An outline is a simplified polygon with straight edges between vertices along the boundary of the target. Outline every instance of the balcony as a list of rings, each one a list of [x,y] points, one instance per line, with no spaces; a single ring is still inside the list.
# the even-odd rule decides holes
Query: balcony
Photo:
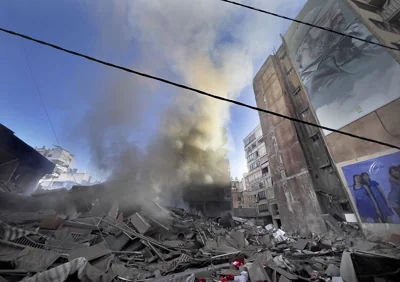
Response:
[[[383,6],[381,13],[382,18],[386,21],[394,24],[399,22],[400,16],[400,0],[394,0],[390,1],[387,1]]]

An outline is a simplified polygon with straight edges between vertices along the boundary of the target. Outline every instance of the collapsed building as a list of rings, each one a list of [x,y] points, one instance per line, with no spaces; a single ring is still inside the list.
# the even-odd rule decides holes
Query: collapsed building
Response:
[[[16,136],[13,131],[1,124],[0,125],[0,189],[5,192],[19,193],[22,194],[31,193],[36,187],[40,179],[47,174],[52,173],[55,165],[44,157],[33,148],[24,142]]]

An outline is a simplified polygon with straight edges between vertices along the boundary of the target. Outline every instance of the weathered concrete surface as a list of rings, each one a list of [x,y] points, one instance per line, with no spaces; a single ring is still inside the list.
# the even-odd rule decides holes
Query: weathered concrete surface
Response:
[[[341,129],[343,131],[395,145],[400,146],[400,126],[400,116],[399,112],[400,106],[400,98],[386,105],[371,113],[357,120]],[[326,137],[328,147],[336,163],[340,163],[346,161],[366,156],[387,150],[389,148],[385,146],[336,133],[332,133]],[[379,117],[383,122],[379,121]]]
[[[295,127],[292,121],[278,117],[265,114],[260,114],[261,125],[265,139],[267,154],[269,159],[274,190],[282,223],[285,230],[296,230],[304,234],[311,232],[324,232],[326,228],[321,215],[321,212],[307,166],[303,151],[298,138]],[[253,84],[256,97],[257,105],[268,109],[272,111],[288,115],[293,116],[293,111],[286,96],[284,85],[280,77],[280,71],[277,67],[274,56],[270,56],[255,78]]]

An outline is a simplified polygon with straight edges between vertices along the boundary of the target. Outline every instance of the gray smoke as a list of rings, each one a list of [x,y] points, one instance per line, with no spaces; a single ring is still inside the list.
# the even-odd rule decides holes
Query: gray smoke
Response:
[[[92,159],[99,169],[110,173],[109,181],[119,190],[137,195],[137,198],[176,195],[177,189],[191,183],[212,183],[217,184],[228,181],[223,177],[227,172],[223,165],[226,155],[226,134],[225,127],[229,119],[229,104],[182,90],[174,95],[171,102],[160,112],[150,111],[154,99],[160,99],[164,85],[157,89],[148,81],[130,75],[120,74],[121,78],[105,81],[106,85],[103,92],[98,96],[98,101],[83,121],[86,137],[92,150]],[[105,19],[104,37],[112,37],[116,41],[120,38],[121,45],[126,44],[130,36],[142,44],[141,55],[146,67],[140,69],[153,73],[165,67],[180,77],[185,84],[223,97],[236,98],[245,87],[251,85],[253,74],[253,63],[266,55],[273,45],[265,38],[273,33],[275,37],[280,38],[276,31],[276,23],[270,24],[274,19],[251,13],[245,14],[242,9],[213,0],[192,1],[182,0],[169,0],[168,4],[160,0],[146,0],[125,1],[115,0],[112,17]],[[147,147],[144,151],[138,148],[131,136],[131,132],[140,132],[146,125],[146,118],[152,114],[160,115],[161,119],[156,135],[151,138]],[[255,0],[248,4],[272,10],[291,1],[271,1],[266,8],[262,1]],[[109,1],[106,9],[98,8],[100,19],[109,7]],[[120,30],[110,31],[110,26]]]

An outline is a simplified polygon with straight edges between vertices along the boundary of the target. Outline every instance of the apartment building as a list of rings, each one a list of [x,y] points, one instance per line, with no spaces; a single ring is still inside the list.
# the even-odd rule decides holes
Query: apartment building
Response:
[[[381,43],[385,45],[398,48],[400,51],[400,0],[347,0],[347,2],[355,14],[359,15],[360,20],[376,38]],[[388,49],[392,56],[400,63],[400,52],[398,51]]]
[[[255,77],[253,83],[257,106],[309,122],[391,144],[400,146],[399,110],[400,106],[400,67],[397,54],[386,48],[297,23],[293,23],[282,37],[282,45],[270,55]],[[310,126],[266,114],[260,113],[260,121],[270,165],[273,185],[281,220],[286,230],[295,229],[301,232],[312,231],[320,232],[326,228],[324,221],[330,216],[344,220],[347,213],[354,213],[366,235],[384,238],[400,232],[400,199],[394,199],[393,187],[399,182],[400,152],[385,146]],[[297,16],[298,20],[308,22],[373,42],[382,42],[387,45],[397,41],[398,15],[396,1],[309,0]],[[358,189],[367,189],[375,208],[366,214],[366,209],[356,196]],[[376,24],[379,18],[383,25]],[[390,9],[392,16],[387,16]],[[393,28],[385,30],[388,26]]]
[[[59,146],[55,146],[54,148],[48,148],[44,146],[42,147],[36,147],[35,150],[52,162],[53,162],[56,166],[53,173],[60,174],[65,173],[69,170],[68,169],[72,168],[75,158],[75,156],[71,153],[65,149]]]
[[[268,223],[273,223],[280,227],[279,215],[275,214],[276,218],[276,222],[273,221],[270,205],[275,200],[272,185],[272,181],[268,157],[266,153],[266,146],[265,146],[263,133],[261,129],[261,125],[257,125],[255,129],[250,132],[244,139],[244,147],[247,164],[248,172],[245,177],[245,181],[247,190],[243,192],[243,198],[244,202],[243,206],[248,208],[252,207],[256,208],[259,217],[264,217]]]

